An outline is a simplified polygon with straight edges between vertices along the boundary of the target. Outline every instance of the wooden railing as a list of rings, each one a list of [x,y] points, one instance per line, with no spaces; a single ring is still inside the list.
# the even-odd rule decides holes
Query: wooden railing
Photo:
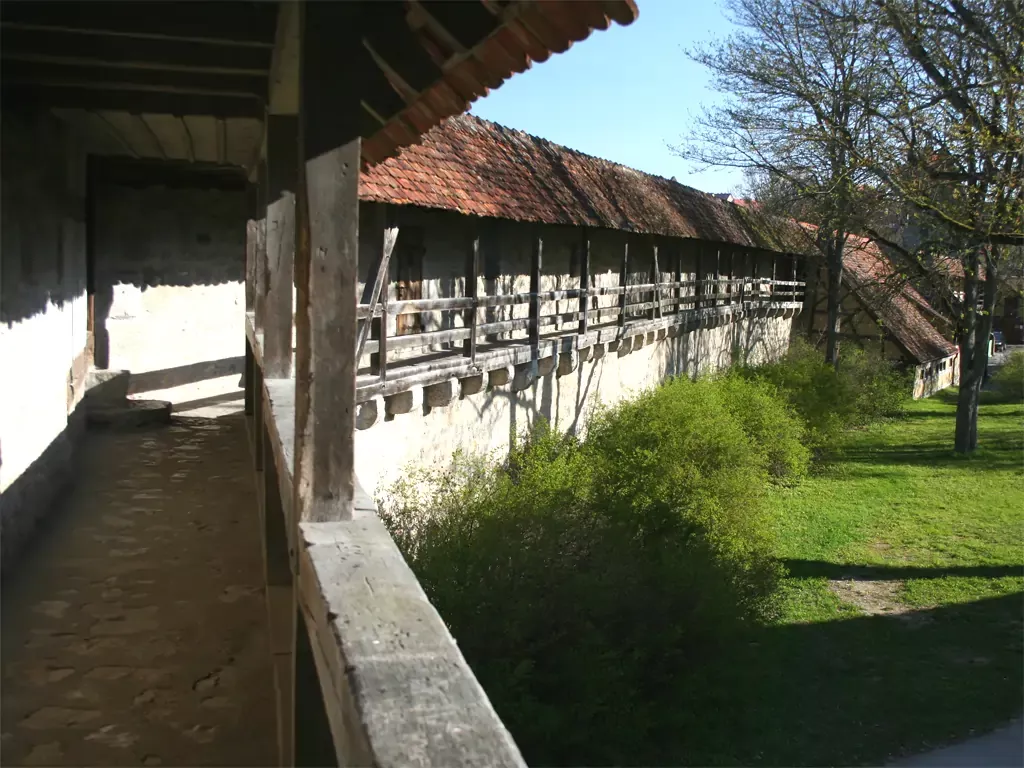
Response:
[[[562,342],[572,339],[571,348],[578,349],[663,328],[683,326],[714,316],[742,316],[757,312],[794,309],[803,305],[804,282],[753,277],[725,279],[716,278],[519,293],[502,295],[420,299],[358,305],[357,320],[372,324],[372,338],[363,343],[362,353],[370,355],[369,366],[357,377],[357,399],[362,401],[376,394],[391,394],[401,390],[403,385],[425,385],[461,374],[539,359],[567,346]],[[386,319],[417,312],[461,313],[463,326],[389,337]],[[480,310],[503,307],[513,314],[516,306],[530,307],[530,316],[479,323]],[[580,301],[576,309],[540,315],[539,306],[545,302],[572,301]],[[620,301],[604,306],[590,306],[596,297],[618,297]],[[416,354],[396,355],[425,349],[434,358],[427,362],[418,362]],[[447,351],[452,354],[437,359],[436,351]],[[444,348],[462,342],[461,352],[457,347]]]

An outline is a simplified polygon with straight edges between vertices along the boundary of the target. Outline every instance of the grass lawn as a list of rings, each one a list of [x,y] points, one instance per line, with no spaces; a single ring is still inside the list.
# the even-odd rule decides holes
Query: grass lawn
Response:
[[[781,552],[791,574],[785,583],[782,618],[757,632],[702,673],[703,685],[693,687],[672,735],[678,758],[690,764],[795,765],[879,764],[902,754],[922,751],[992,728],[1020,714],[1022,708],[1024,599],[1024,405],[984,404],[979,418],[979,452],[965,459],[951,453],[956,393],[948,391],[911,405],[906,418],[845,434],[828,462],[798,488],[778,491],[772,502],[777,512]]]

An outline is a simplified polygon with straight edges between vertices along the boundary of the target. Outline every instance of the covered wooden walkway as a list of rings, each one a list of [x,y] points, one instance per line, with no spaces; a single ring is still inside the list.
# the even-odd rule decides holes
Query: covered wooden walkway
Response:
[[[74,487],[58,506],[13,576],[4,579],[0,631],[2,662],[2,737],[0,759],[3,765],[222,765],[255,766],[278,763],[273,681],[269,649],[256,503],[242,416],[217,419],[180,419],[171,425],[87,435]]]

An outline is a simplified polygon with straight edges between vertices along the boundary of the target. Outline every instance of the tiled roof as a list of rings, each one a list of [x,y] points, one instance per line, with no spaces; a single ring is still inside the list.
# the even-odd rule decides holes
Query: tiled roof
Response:
[[[905,280],[898,275],[892,263],[880,250],[876,243],[867,239],[850,237],[844,255],[844,275],[854,292],[871,312],[919,364],[953,355],[957,350],[956,346],[942,336],[926,318],[923,311],[934,312],[926,300]]]
[[[424,135],[422,142],[363,172],[359,193],[363,200],[450,210],[472,215],[541,223],[596,227],[723,242],[742,246],[797,250],[771,246],[776,240],[754,228],[740,207],[670,180],[572,150],[545,140],[468,115],[450,118]]]

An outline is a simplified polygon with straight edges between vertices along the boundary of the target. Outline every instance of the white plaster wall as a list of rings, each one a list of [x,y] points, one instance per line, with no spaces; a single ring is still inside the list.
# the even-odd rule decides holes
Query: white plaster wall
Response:
[[[69,416],[81,398],[81,381],[72,381],[72,363],[83,355],[87,344],[85,284],[85,155],[74,138],[60,122],[45,116],[25,117],[7,114],[2,124],[2,249],[0,253],[0,495],[6,491],[66,432]]]
[[[98,188],[96,218],[97,280],[98,284],[97,315],[104,318],[109,368],[132,372],[131,393],[135,397],[171,400],[177,406],[200,399],[238,395],[244,345],[245,200],[243,191],[155,187],[133,188],[109,185]]]
[[[507,452],[513,438],[525,431],[541,416],[562,432],[580,433],[597,405],[613,405],[674,375],[694,375],[719,370],[744,355],[752,364],[779,357],[788,347],[792,320],[786,316],[751,318],[652,342],[625,355],[610,351],[599,359],[580,363],[576,370],[561,377],[555,372],[537,379],[529,389],[514,393],[505,385],[456,400],[445,408],[422,409],[378,421],[373,427],[355,432],[356,472],[362,486],[371,494],[399,478],[410,466],[446,466],[457,449],[500,456]]]

